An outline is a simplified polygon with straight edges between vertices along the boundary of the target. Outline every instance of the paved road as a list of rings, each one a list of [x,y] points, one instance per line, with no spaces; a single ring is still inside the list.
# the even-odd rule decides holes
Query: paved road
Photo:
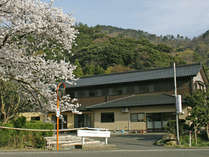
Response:
[[[101,151],[94,151],[84,152],[86,151],[70,152],[65,151],[63,152],[16,152],[0,152],[0,157],[209,157],[209,150],[207,149],[195,149],[191,150],[187,149],[165,149],[161,150],[159,149],[155,149],[153,150],[123,150]]]

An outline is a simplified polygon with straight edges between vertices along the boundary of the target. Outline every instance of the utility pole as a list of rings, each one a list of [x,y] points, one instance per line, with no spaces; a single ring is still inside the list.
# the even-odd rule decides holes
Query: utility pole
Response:
[[[177,140],[177,144],[180,144],[179,133],[179,114],[177,110],[177,88],[176,73],[176,68],[175,61],[173,65],[174,79],[174,90],[175,94],[176,106],[176,132]]]

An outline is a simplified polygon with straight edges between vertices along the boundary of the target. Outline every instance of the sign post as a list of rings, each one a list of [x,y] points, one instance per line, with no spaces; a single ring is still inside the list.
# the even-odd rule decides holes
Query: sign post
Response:
[[[57,109],[56,113],[57,121],[57,151],[59,151],[59,113],[60,115],[59,110],[59,99],[57,99]]]

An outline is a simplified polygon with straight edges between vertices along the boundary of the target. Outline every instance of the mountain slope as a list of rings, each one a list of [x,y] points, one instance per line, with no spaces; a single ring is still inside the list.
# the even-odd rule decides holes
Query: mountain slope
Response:
[[[209,37],[209,31],[198,37],[191,40],[191,39],[186,38],[179,35],[175,37],[171,35],[165,36],[157,36],[146,32],[128,29],[124,29],[110,26],[101,26],[89,27],[83,24],[80,24],[75,27],[80,31],[79,35],[77,39],[77,46],[74,46],[72,51],[75,55],[71,59],[79,68],[79,76],[82,76],[99,74],[124,71],[138,69],[148,69],[158,67],[163,67],[168,66],[174,61],[178,64],[187,64],[197,62],[203,62],[206,66],[208,62],[209,44],[208,45]],[[77,70],[75,73],[78,74]]]

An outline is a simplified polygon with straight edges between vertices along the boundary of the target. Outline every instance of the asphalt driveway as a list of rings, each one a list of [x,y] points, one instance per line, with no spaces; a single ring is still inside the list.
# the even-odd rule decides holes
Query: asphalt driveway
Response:
[[[161,139],[164,134],[131,134],[127,135],[124,134],[120,135],[111,135],[111,138],[109,138],[109,144],[117,145],[115,146],[119,149],[126,150],[130,150],[153,149],[161,149],[164,147],[157,146],[153,144],[156,140]]]

